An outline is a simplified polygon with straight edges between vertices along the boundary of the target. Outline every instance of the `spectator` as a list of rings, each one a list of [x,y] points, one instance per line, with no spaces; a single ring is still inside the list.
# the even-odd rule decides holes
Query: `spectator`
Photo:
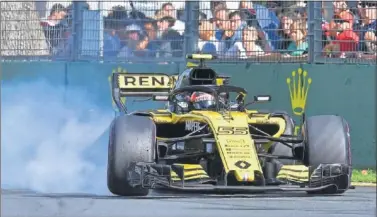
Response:
[[[67,14],[66,9],[63,5],[59,4],[54,4],[51,9],[50,11],[50,15],[48,17],[46,21],[42,21],[41,24],[43,27],[46,39],[47,39],[50,45],[50,52],[55,52],[53,50],[58,47],[60,41],[62,40],[63,36],[64,29],[65,27],[61,23],[62,19],[64,19]]]
[[[237,41],[241,41],[242,39],[242,29],[246,26],[246,22],[241,19],[241,15],[240,11],[235,11],[229,14],[229,18],[231,22],[231,29],[233,33],[233,35],[230,40],[232,45]]]
[[[169,16],[165,16],[161,18],[157,17],[158,18],[157,23],[157,36],[155,40],[151,41],[148,47],[153,53],[154,56],[160,57],[164,57],[181,56],[182,54],[182,44],[183,37],[175,30],[171,28],[174,26],[175,19]]]
[[[128,17],[126,9],[122,6],[114,6],[107,16],[104,20],[105,29],[104,34],[104,43],[103,54],[105,59],[109,58],[113,58],[117,56],[121,48],[121,40],[119,36],[119,32],[127,25],[127,19]]]
[[[343,10],[340,14],[336,14],[334,17],[334,21],[333,21],[335,24],[334,28],[336,32],[335,40],[331,43],[327,45],[324,49],[327,54],[335,55],[335,57],[345,57],[347,51],[348,52],[353,52],[357,50],[357,45],[359,41],[359,37],[358,36],[352,29],[353,20],[354,20],[352,15],[350,12]]]
[[[158,22],[158,25],[159,29],[162,33],[161,38],[164,43],[169,44],[170,44],[171,50],[171,55],[174,57],[181,57],[183,54],[183,38],[179,33],[177,30],[173,29],[174,24],[176,21],[173,17],[165,16]]]
[[[229,24],[229,14],[226,8],[224,7],[219,7],[214,13],[214,18],[216,26],[217,32],[216,30],[216,35],[220,35],[215,37],[219,40],[221,39],[224,32],[224,29],[228,28]]]
[[[277,49],[280,50],[286,51],[292,41],[291,39],[290,28],[293,23],[293,15],[291,14],[282,14],[280,20],[280,25],[278,29],[278,34],[280,37],[281,38],[279,46],[278,45]]]
[[[50,15],[48,17],[48,21],[51,26],[54,26],[60,22],[65,17],[67,13],[66,8],[62,5],[57,3],[53,5],[50,11]]]
[[[180,20],[178,20],[177,13],[177,11],[172,3],[168,2],[170,3],[164,3],[161,8],[161,10],[164,16],[168,16],[173,18],[175,19],[175,23],[174,24],[171,28],[177,31],[182,35],[184,33],[185,29],[185,23]]]
[[[241,0],[240,3],[239,7],[242,19],[245,21],[246,26],[252,26],[256,28],[258,33],[258,38],[260,38],[260,43],[263,48],[264,51],[269,52],[273,49],[267,39],[265,31],[261,28],[256,15],[256,10],[254,9],[254,5],[252,1],[247,1]]]
[[[292,41],[289,45],[287,50],[291,56],[300,56],[307,52],[308,46],[308,44],[306,40],[307,33],[306,26],[306,22],[301,19],[300,20],[296,20],[291,24],[289,32]]]
[[[258,32],[256,28],[252,26],[248,26],[243,29],[242,34],[242,42],[236,42],[232,48],[228,50],[225,56],[228,57],[238,57],[242,59],[244,59],[257,56],[264,55],[264,51],[258,43]]]
[[[201,52],[206,53],[210,53],[212,54],[217,52],[219,44],[215,37],[214,36],[214,32],[215,26],[213,22],[206,20],[201,20],[199,24],[199,37],[198,48]]]
[[[226,3],[227,2],[221,1],[211,1],[210,4],[211,11],[213,16],[215,16],[215,12],[221,8],[225,8],[225,9],[227,8]]]
[[[375,47],[376,42],[377,16],[377,2],[373,1],[361,1],[358,6],[358,10],[360,18],[361,23],[356,23],[354,27],[355,31],[358,32],[358,37],[360,38],[360,42],[358,47],[360,51],[365,52],[376,52]]]
[[[365,42],[367,49],[367,50],[369,53],[373,53],[376,54],[377,52],[377,38],[376,31],[375,29],[373,33],[373,31],[369,31],[365,33]]]
[[[264,34],[265,40],[267,43],[268,41],[268,47],[270,47],[272,51],[273,50],[277,50],[279,47],[281,38],[279,37],[278,32],[278,28],[280,24],[280,22],[277,16],[276,11],[278,11],[278,6],[279,2],[269,2],[268,0],[268,2],[269,7],[267,8],[259,4],[254,4],[253,6],[257,13],[256,13],[258,21],[259,27]]]
[[[343,12],[344,11],[350,12],[349,11],[349,9],[346,1],[340,0],[335,0],[333,3],[333,8],[334,6],[333,10],[334,14],[339,14]]]
[[[210,12],[199,11],[198,50],[205,53],[216,53],[221,57],[222,55],[229,56],[239,55],[243,58],[254,56],[259,53],[281,52],[296,56],[302,55],[307,52],[308,42],[306,41],[307,29],[306,1],[258,1],[240,0],[237,4],[224,1],[211,1],[206,3],[210,6]],[[144,13],[135,9],[128,13],[125,7],[119,5],[112,8],[108,15],[104,20],[103,53],[105,57],[128,56],[141,56],[178,57],[182,56],[185,23],[177,18],[176,4],[168,2],[163,4],[156,12],[156,18],[147,18]],[[377,5],[376,1],[361,1],[353,6],[350,1],[340,0],[335,0],[328,4],[333,6],[327,18],[322,18],[323,42],[324,50],[339,53],[333,57],[345,57],[346,53],[355,54],[360,51],[364,53],[376,53],[376,31]],[[69,55],[73,46],[71,32],[71,21],[69,11],[72,10],[72,5],[66,8],[59,4],[55,4],[52,8],[47,20],[41,23],[44,27],[46,36],[50,42],[53,53],[59,48],[59,54]],[[83,9],[88,9],[89,5],[85,4]],[[321,11],[326,14],[326,9]]]
[[[256,26],[257,24],[256,12],[253,7],[253,3],[251,1],[247,1],[242,0],[240,3],[239,9],[241,14],[242,19],[245,20],[247,25],[250,26]]]
[[[119,31],[119,35],[121,40],[121,45],[122,47],[118,55],[118,57],[123,58],[132,57],[134,56],[134,52],[139,42],[140,37],[142,29],[141,27],[135,24],[132,24],[127,26],[125,30],[121,31]]]
[[[253,3],[254,2],[250,1],[241,0],[240,3],[240,4],[239,8],[242,9],[246,9],[253,10]]]
[[[127,19],[128,17],[128,15],[125,7],[123,6],[119,5],[112,7],[112,8],[109,12],[107,16],[108,19],[113,19],[119,21],[123,21]]]
[[[149,53],[147,48],[149,41],[149,39],[147,35],[141,35],[140,38],[141,39],[137,42],[136,49],[134,52],[134,56],[139,57],[147,57]]]
[[[219,46],[218,51],[219,55],[221,55],[227,51],[233,44],[235,40],[231,40],[233,35],[234,35],[234,32],[231,27],[231,23],[229,19],[229,14],[226,8],[222,6],[220,4],[218,9],[214,12],[215,18],[216,28],[215,33],[215,37],[219,42]]]
[[[264,52],[260,46],[258,44],[258,33],[255,27],[250,26],[243,30],[243,40],[242,44],[244,49],[242,53],[241,52],[241,57],[247,58],[249,57],[262,55],[265,53]]]
[[[157,36],[157,22],[155,20],[151,19],[147,19],[144,24],[144,29],[147,35],[149,40],[155,40]]]

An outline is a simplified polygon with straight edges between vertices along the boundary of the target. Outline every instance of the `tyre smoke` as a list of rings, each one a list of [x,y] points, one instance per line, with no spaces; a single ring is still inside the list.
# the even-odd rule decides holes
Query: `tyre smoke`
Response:
[[[106,171],[108,128],[113,117],[112,110],[105,110],[95,105],[87,93],[82,89],[71,90],[66,91],[63,86],[57,87],[45,81],[32,82],[34,83],[11,84],[1,85],[1,177],[2,187],[28,189],[43,192],[66,193],[86,193],[107,194],[106,177]]]

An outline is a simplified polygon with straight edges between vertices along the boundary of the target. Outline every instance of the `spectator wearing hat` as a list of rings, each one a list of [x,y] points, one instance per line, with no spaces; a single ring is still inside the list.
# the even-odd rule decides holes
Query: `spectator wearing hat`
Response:
[[[132,57],[133,55],[133,51],[135,51],[139,41],[142,29],[141,27],[135,24],[132,24],[127,26],[125,30],[119,32],[119,34],[121,41],[121,45],[122,47],[118,55],[119,58],[123,58]]]
[[[332,43],[326,45],[324,49],[326,53],[330,54],[330,53],[335,55],[335,57],[345,57],[347,52],[353,52],[357,51],[357,46],[359,42],[359,37],[352,29],[354,19],[353,15],[349,12],[344,10],[339,13],[335,15],[333,21],[336,25],[331,28],[335,29],[336,34],[335,39]]]

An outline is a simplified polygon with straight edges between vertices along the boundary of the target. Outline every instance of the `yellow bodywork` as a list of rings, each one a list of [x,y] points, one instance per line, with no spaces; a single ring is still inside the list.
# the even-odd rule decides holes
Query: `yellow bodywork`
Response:
[[[208,179],[210,178],[207,174],[203,168],[200,164],[175,164],[173,165],[182,166],[183,168],[183,173],[184,181],[196,180],[201,179]],[[171,172],[171,177],[173,181],[182,181],[179,177],[177,173],[173,170]]]
[[[187,121],[194,121],[206,123],[210,126],[213,132],[219,154],[222,160],[224,167],[226,173],[233,171],[237,180],[241,182],[250,182],[254,181],[256,172],[263,174],[254,142],[249,132],[249,124],[274,124],[279,125],[279,131],[272,137],[280,137],[284,132],[286,126],[284,119],[277,117],[271,117],[266,114],[259,114],[255,111],[240,112],[236,111],[232,111],[224,113],[220,113],[211,111],[191,111],[190,113],[182,114],[175,114],[165,110],[159,110],[150,113],[152,118],[156,124],[161,123],[168,124],[166,123],[175,124]],[[204,170],[201,171],[203,172],[195,174],[204,176],[206,175]],[[175,178],[177,176],[173,174]]]
[[[272,117],[268,114],[260,113],[253,111],[240,112],[236,111],[227,111],[223,113],[208,111],[194,111],[184,114],[176,114],[172,113],[167,110],[157,110],[149,112],[150,116],[156,124],[175,124],[187,121],[193,121],[207,123],[211,128],[214,135],[218,151],[224,166],[226,174],[233,171],[237,180],[241,182],[254,182],[256,173],[263,174],[254,142],[249,132],[249,123],[254,125],[261,124],[267,125],[270,124],[279,126],[279,130],[272,136],[278,138],[283,134],[286,128],[286,124],[284,119],[279,117]],[[132,93],[147,89],[152,91],[164,92],[168,93],[174,86],[178,78],[178,75],[154,74],[142,74],[128,73],[124,72],[117,72],[117,86],[124,92]],[[291,180],[299,182],[306,182],[308,179],[307,167],[299,165],[283,166],[279,173],[278,178]],[[191,180],[196,179],[209,178],[207,174],[201,165],[191,164],[184,164],[184,180]],[[223,85],[226,79],[220,77],[216,79],[216,85]],[[173,170],[171,176],[174,181],[181,180]],[[272,142],[264,144],[264,149],[268,150]],[[211,58],[208,56],[199,56],[205,58]],[[191,57],[195,59],[196,55]],[[245,95],[243,92],[239,94]],[[165,138],[157,138],[162,140]]]
[[[308,167],[307,167],[303,165],[284,165],[280,170],[277,176],[278,179],[292,181],[299,183],[305,183],[309,181],[309,172]]]

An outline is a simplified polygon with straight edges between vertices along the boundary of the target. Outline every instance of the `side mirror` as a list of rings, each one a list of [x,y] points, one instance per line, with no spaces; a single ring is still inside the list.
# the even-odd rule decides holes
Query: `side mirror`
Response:
[[[254,101],[257,102],[270,102],[271,100],[271,96],[267,95],[257,95],[259,96],[254,96]]]
[[[245,108],[250,105],[257,103],[260,103],[267,102],[271,101],[271,96],[267,95],[257,95],[259,96],[254,96],[254,101],[251,102],[246,104],[245,106],[244,104],[244,108]]]

